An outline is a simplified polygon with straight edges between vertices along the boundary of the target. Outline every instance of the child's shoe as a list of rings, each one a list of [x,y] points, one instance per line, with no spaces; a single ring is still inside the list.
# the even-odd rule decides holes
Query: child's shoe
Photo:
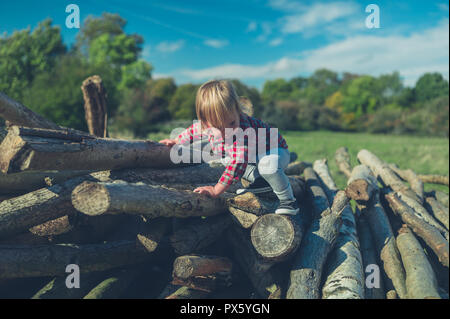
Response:
[[[255,181],[245,188],[238,189],[235,193],[239,195],[247,192],[251,192],[255,194],[263,193],[272,191],[272,187],[269,184],[265,179],[261,177],[257,177]]]
[[[280,201],[280,205],[279,206],[275,212],[275,214],[295,215],[297,215],[299,212],[299,208],[296,200],[292,200],[294,201]]]

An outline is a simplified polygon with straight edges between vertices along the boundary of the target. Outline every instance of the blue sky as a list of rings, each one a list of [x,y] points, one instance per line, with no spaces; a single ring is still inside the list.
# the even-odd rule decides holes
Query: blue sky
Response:
[[[419,76],[426,72],[439,72],[449,79],[449,7],[448,2],[438,0],[434,1],[324,1],[270,0],[160,0],[134,1],[109,0],[55,1],[1,1],[0,6],[0,34],[28,27],[34,28],[38,22],[48,17],[52,18],[55,25],[60,25],[64,40],[69,46],[74,42],[78,29],[65,28],[66,5],[73,3],[79,5],[82,21],[90,14],[98,16],[103,12],[118,13],[128,21],[125,32],[141,34],[145,41],[141,57],[154,65],[153,77],[173,76],[178,84],[189,82],[200,83],[212,78],[237,78],[249,85],[261,88],[266,79],[289,78],[300,75],[306,76],[323,67],[339,72],[346,71],[361,74],[377,75],[399,71],[406,85],[414,85]],[[365,25],[366,14],[365,7],[372,3],[380,7],[380,29],[368,29]]]

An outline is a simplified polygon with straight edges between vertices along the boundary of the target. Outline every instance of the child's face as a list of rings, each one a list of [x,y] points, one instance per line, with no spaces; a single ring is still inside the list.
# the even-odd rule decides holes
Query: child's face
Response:
[[[221,137],[225,138],[229,135],[232,135],[235,129],[237,129],[240,125],[240,118],[238,113],[237,112],[233,112],[233,114],[229,116],[229,117],[225,119],[224,127],[220,129],[212,127],[208,122],[208,126],[212,131],[213,133],[216,138],[219,137],[219,133]],[[230,128],[233,130],[229,130],[228,135],[224,134],[227,133],[224,128]]]

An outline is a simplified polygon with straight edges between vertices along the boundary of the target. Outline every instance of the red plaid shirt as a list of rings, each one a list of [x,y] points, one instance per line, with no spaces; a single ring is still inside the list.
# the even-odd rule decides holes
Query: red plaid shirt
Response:
[[[270,126],[260,120],[245,114],[240,114],[240,127],[244,132],[243,139],[234,137],[232,143],[227,143],[221,136],[217,137],[209,130],[202,132],[200,122],[195,123],[181,133],[178,137],[180,144],[188,144],[203,138],[208,138],[214,153],[223,157],[227,153],[231,159],[218,182],[224,185],[230,185],[237,181],[241,178],[245,171],[249,161],[255,162],[258,152],[259,138],[266,138],[266,143],[260,147],[264,154],[271,149],[270,136]],[[277,132],[277,136],[273,136],[278,140],[272,142],[272,146],[277,143],[276,147],[288,149],[288,146],[284,138]],[[248,139],[249,135],[245,134],[246,129],[251,128],[255,130],[254,139],[252,138],[250,144]],[[251,132],[249,137],[252,137]]]

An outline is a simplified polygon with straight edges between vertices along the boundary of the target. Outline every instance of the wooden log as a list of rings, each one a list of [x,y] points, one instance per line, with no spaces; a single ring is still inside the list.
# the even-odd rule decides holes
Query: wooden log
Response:
[[[284,170],[286,175],[301,175],[306,167],[310,167],[313,165],[312,164],[308,162],[299,161],[296,161],[289,163],[285,170]]]
[[[392,294],[389,288],[395,288],[395,291],[399,298],[403,299],[406,298],[406,286],[405,282],[406,278],[405,272],[401,260],[401,258],[396,245],[395,238],[391,225],[384,209],[380,201],[378,192],[374,194],[373,202],[362,210],[362,214],[365,215],[368,221],[372,236],[374,238],[375,244],[379,258],[383,264],[383,269],[386,275],[386,291],[387,295]]]
[[[324,270],[324,276],[326,280],[322,288],[322,299],[364,299],[364,274],[359,242],[357,235],[355,218],[350,206],[348,204],[342,213],[342,224],[335,245],[328,258]],[[313,168],[324,184],[323,186],[329,202],[333,202],[338,189],[331,176],[326,159],[314,161]]]
[[[336,196],[331,209],[326,206],[319,218],[314,219],[311,225],[306,232],[299,249],[295,257],[291,271],[286,298],[291,299],[316,299],[320,298],[320,289],[321,277],[324,264],[329,254],[333,248],[342,223],[341,216],[342,212],[348,204],[348,199],[343,191],[339,191]]]
[[[381,179],[383,183],[397,193],[402,200],[408,205],[425,221],[439,230],[448,240],[449,234],[447,230],[442,226],[423,208],[421,199],[407,186],[406,186],[390,167],[369,151],[365,150],[361,150],[358,154],[358,160],[369,167],[377,178]]]
[[[406,283],[408,298],[415,299],[440,299],[436,277],[430,264],[420,244],[406,225],[400,229],[400,230],[396,240],[406,272]]]
[[[438,202],[439,201],[442,204],[448,208],[449,206],[449,195],[443,192],[439,191],[432,191],[434,192],[434,196]]]
[[[306,181],[306,194],[308,198],[312,203],[313,213],[313,218],[320,218],[321,214],[326,211],[330,211],[330,205],[327,196],[322,188],[321,183],[318,177],[312,168],[305,168],[304,174]]]
[[[26,232],[29,228],[66,215],[77,214],[71,203],[71,194],[73,189],[78,185],[85,181],[98,181],[103,179],[101,174],[94,173],[89,175],[74,178],[50,187],[40,189],[27,194],[4,201],[0,203],[0,238],[5,238]]]
[[[177,166],[171,159],[171,147],[151,141],[134,141],[106,138],[97,138],[87,134],[80,134],[63,130],[30,129],[14,126],[9,128],[7,136],[0,145],[0,168],[3,173],[12,173],[30,170],[106,170],[111,169],[148,167],[157,168],[165,168]],[[172,153],[176,154],[176,147]]]
[[[370,169],[365,165],[358,165],[353,168],[352,172],[347,184],[347,188],[345,189],[347,196],[358,202],[360,204],[366,204],[373,198],[374,194],[378,189],[377,182]]]
[[[101,77],[97,75],[94,75],[83,81],[81,88],[84,100],[85,117],[90,134],[100,137],[107,137],[107,105],[106,92]]]
[[[227,240],[231,244],[236,260],[246,275],[250,280],[257,292],[261,298],[276,299],[281,298],[282,290],[280,278],[278,278],[270,268],[274,265],[272,262],[263,261],[259,256],[253,246],[247,233],[242,229],[235,226],[228,229],[226,233]]]
[[[369,265],[379,265],[379,261],[377,257],[377,253],[374,244],[374,240],[371,234],[368,221],[367,222],[366,216],[362,214],[357,220],[359,240],[360,244],[360,248],[363,264],[364,270],[367,270]],[[379,284],[378,288],[376,287],[370,287],[366,284],[364,285],[365,291],[364,293],[365,299],[385,299],[386,296],[384,288],[383,281],[379,280],[378,284]]]
[[[25,106],[17,102],[10,98],[6,95],[0,91],[0,117],[6,120],[12,125],[17,125],[31,127],[41,128],[56,129],[60,129],[61,127],[54,123],[46,119],[40,115],[32,111]]]
[[[136,266],[116,270],[109,276],[103,280],[85,295],[82,299],[115,299],[120,297],[123,293],[138,276],[143,272],[143,268]]]
[[[230,259],[225,257],[216,256],[194,255],[184,255],[176,258],[173,264],[173,276],[182,279],[187,279],[191,277],[198,276],[203,276],[210,275],[223,272],[224,273],[231,273],[232,269],[232,263]]]
[[[236,222],[236,224],[245,229],[250,229],[259,217],[256,215],[230,206],[229,208],[228,208],[232,216],[232,220]]]
[[[209,293],[204,291],[197,290],[183,286],[178,286],[171,284],[169,286],[165,288],[163,292],[160,295],[158,299],[203,299],[208,296]]]
[[[88,293],[100,281],[103,274],[101,273],[96,272],[92,273],[88,273],[80,274],[80,288],[68,288],[66,284],[66,276],[55,277],[32,296],[32,299],[80,299]]]
[[[93,172],[86,170],[79,171],[54,171],[32,172],[24,172],[12,174],[4,174],[0,172],[0,194],[9,195],[13,195],[10,197],[16,197],[41,188],[58,184],[75,177],[86,175]]]
[[[172,284],[177,285],[181,285],[198,290],[210,292],[222,287],[226,287],[231,285],[232,264],[228,258],[215,256],[192,256],[180,256],[174,261],[173,270],[173,279]]]
[[[339,171],[341,171],[348,179],[351,175],[352,171],[350,162],[350,158],[347,147],[342,147],[338,149],[337,148],[335,155],[335,159],[337,166],[338,164]]]
[[[231,222],[230,216],[226,214],[208,217],[200,220],[189,221],[181,228],[174,231],[170,237],[170,241],[171,245],[174,249],[175,253],[182,255],[201,252],[200,251],[213,243],[221,237],[226,229],[230,226]]]
[[[116,214],[120,213],[144,215],[150,218],[154,218],[162,216],[167,217],[212,216],[222,213],[226,210],[224,198],[213,198],[190,191],[183,191],[139,183],[128,183],[121,181],[117,181],[112,183],[105,183],[85,182],[76,187],[72,193],[72,204],[79,211],[90,216],[94,216],[104,214]]]
[[[389,167],[402,179],[410,184],[411,189],[415,192],[417,196],[421,201],[422,204],[424,200],[424,186],[422,181],[415,173],[415,172],[410,169],[405,170],[401,170],[398,166],[394,164],[390,164]]]
[[[429,212],[448,229],[449,229],[449,208],[444,206],[433,197],[426,197],[426,200],[425,207],[428,211]]]
[[[66,266],[70,264],[78,264],[81,273],[106,270],[127,265],[136,264],[144,261],[151,256],[143,249],[136,245],[136,241],[131,240],[125,241],[110,242],[99,244],[79,245],[63,244],[35,246],[4,245],[0,246],[0,278],[15,278],[34,277],[57,276],[65,275]]]
[[[261,216],[256,220],[251,229],[251,241],[258,254],[267,260],[279,262],[288,258],[297,250],[300,244],[304,229],[304,228],[299,225],[304,224],[305,214],[300,213],[298,216],[292,216],[273,214],[268,214]]]
[[[413,210],[394,193],[384,195],[394,213],[401,217],[402,221],[410,227],[416,235],[423,239],[427,244],[435,253],[438,256],[439,260],[444,266],[449,267],[449,244],[437,229],[428,224],[418,217],[416,215]]]
[[[425,175],[421,174],[417,177],[424,183],[440,184],[444,185],[449,186],[449,176],[437,175]]]
[[[397,175],[392,170],[389,165],[382,161],[376,156],[368,150],[361,150],[357,156],[358,160],[363,164],[369,167],[375,176],[383,182],[385,186],[391,187],[394,191],[398,193],[409,197],[414,200],[418,203],[420,203],[420,199],[409,187],[405,185]]]

